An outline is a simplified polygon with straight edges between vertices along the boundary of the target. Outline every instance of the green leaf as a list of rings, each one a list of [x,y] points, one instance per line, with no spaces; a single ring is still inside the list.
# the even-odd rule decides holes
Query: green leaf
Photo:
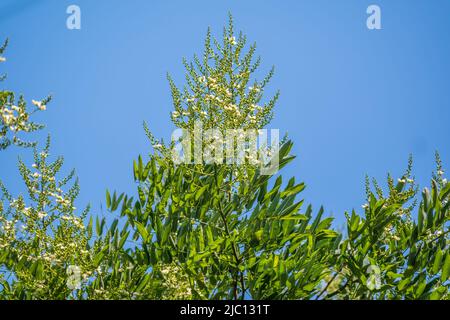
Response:
[[[281,193],[281,198],[283,198],[287,197],[291,195],[295,195],[299,193],[305,189],[305,185],[304,183],[300,183],[294,187],[292,187],[286,190]]]
[[[124,245],[127,240],[130,233],[130,231],[127,231],[121,238],[119,244],[119,249],[123,248]]]
[[[149,236],[149,234],[145,226],[139,222],[136,221],[135,224],[137,228],[139,233],[144,241],[144,242],[148,242]]]
[[[195,194],[195,201],[198,201],[199,199],[208,188],[210,186],[206,185],[204,186],[198,190]]]
[[[139,178],[139,171],[138,166],[136,162],[137,161],[133,161],[133,171],[134,179],[136,182]]]
[[[418,215],[418,228],[419,234],[423,234],[422,233],[424,229],[424,222],[426,214],[422,205],[420,205]]]
[[[110,229],[111,233],[115,232],[115,230],[118,224],[118,219],[115,219],[111,225]]]
[[[400,281],[398,285],[398,289],[401,291],[407,287],[407,285],[409,285],[411,281],[411,278],[409,277],[407,278],[406,278]]]
[[[108,188],[106,191],[106,203],[108,210],[111,206],[111,198]]]
[[[294,215],[281,216],[280,220],[299,220],[304,221],[308,220],[308,217],[302,214],[298,214]]]
[[[436,251],[435,259],[433,264],[432,271],[435,275],[436,274],[439,272],[443,256],[443,253],[441,249],[439,248],[437,252]]]
[[[324,212],[324,209],[321,205],[319,212],[314,220],[314,221],[311,227],[312,232],[314,232],[318,225],[321,219]]]
[[[95,255],[95,256],[93,260],[93,263],[94,267],[98,267],[103,258],[105,253],[103,252],[105,251],[102,251]]]
[[[92,230],[93,226],[93,216],[91,216],[89,220],[88,227],[87,225],[88,238],[90,239],[92,236],[93,228]]]
[[[450,273],[450,255],[447,251],[443,267],[442,268],[441,281],[444,282],[448,280]]]
[[[303,203],[304,202],[301,202],[293,204],[292,205],[286,208],[281,212],[280,211],[280,216],[284,217],[293,216],[293,215],[298,216],[300,216],[300,219],[305,220],[309,219],[304,215],[296,215],[295,215],[298,211],[302,205]]]
[[[96,218],[96,230],[97,236],[100,236],[102,232],[101,231],[101,226],[98,215]]]
[[[254,236],[256,240],[261,241],[263,234],[264,230],[262,229],[258,230],[258,231],[254,233]]]

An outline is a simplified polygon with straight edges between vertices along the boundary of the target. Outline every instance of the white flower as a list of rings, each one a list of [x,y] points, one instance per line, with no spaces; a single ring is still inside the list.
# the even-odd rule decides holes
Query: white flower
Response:
[[[32,103],[39,109],[43,111],[46,110],[46,105],[42,104],[42,102],[40,101],[32,100]]]
[[[438,170],[437,173],[439,175],[443,175],[444,173],[444,171],[442,170]]]
[[[229,40],[230,44],[234,46],[235,45],[237,44],[236,40],[234,36],[230,37]]]
[[[237,111],[237,106],[235,104],[231,104],[227,106],[224,106],[224,109],[227,110],[233,111]]]
[[[447,179],[444,178],[442,181],[443,184],[447,184]]]
[[[248,90],[258,92],[261,90],[256,86],[253,86],[248,88],[250,89]]]
[[[4,113],[2,116],[3,120],[5,124],[5,125],[9,126],[14,121],[14,117],[12,115]],[[7,108],[5,111],[8,110]]]
[[[38,214],[38,218],[41,219],[45,218],[47,215],[47,213],[43,212],[39,212]]]
[[[362,205],[363,210],[364,209],[366,209],[370,206],[367,204],[366,204]]]
[[[157,144],[153,145],[153,148],[156,149],[161,149],[162,147],[162,145],[160,144]]]
[[[172,115],[175,119],[176,118],[180,116],[179,112],[175,111],[173,113],[172,111]]]
[[[198,76],[198,81],[202,83],[206,82],[206,77],[204,76],[200,76],[199,78]]]
[[[0,62],[5,62],[6,60],[6,58],[1,56],[0,57]]]

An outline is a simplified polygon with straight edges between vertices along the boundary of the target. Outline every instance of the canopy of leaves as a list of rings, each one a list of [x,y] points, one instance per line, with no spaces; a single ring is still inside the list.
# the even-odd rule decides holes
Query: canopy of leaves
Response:
[[[222,163],[174,164],[168,156],[169,147],[156,140],[146,126],[146,132],[155,151],[145,160],[141,156],[132,164],[137,190],[135,196],[106,192],[106,205],[111,218],[88,215],[88,208],[79,213],[73,204],[80,190],[73,171],[66,177],[59,177],[63,162],[62,157],[50,162],[50,139],[41,152],[34,148],[34,162],[30,167],[20,159],[18,165],[26,195],[13,196],[0,182],[0,299],[449,299],[450,280],[449,219],[450,184],[445,178],[439,155],[436,155],[437,169],[432,178],[430,187],[420,192],[412,176],[412,160],[403,176],[396,180],[388,175],[386,193],[377,181],[366,181],[367,202],[359,214],[356,209],[346,216],[346,234],[336,231],[322,207],[316,212],[299,197],[306,185],[281,176],[262,175],[259,167],[247,163],[241,171]],[[263,92],[273,73],[273,69],[260,82],[250,77],[260,65],[260,60],[253,61],[255,44],[245,52],[246,37],[241,33],[235,37],[231,18],[220,43],[207,32],[203,56],[190,63],[185,60],[186,86],[179,90],[169,76],[174,108],[171,118],[176,127],[192,130],[196,121],[201,120],[206,128],[216,127],[223,131],[234,128],[259,129],[270,122],[278,94],[263,103]],[[34,146],[20,141],[16,134],[42,128],[30,122],[24,99],[20,98],[16,104],[13,92],[0,91],[0,150],[12,144]],[[290,153],[292,142],[284,140],[275,156],[280,158],[280,170],[295,159]],[[38,111],[44,110],[49,99],[32,102]],[[4,45],[0,50],[0,62],[4,61]]]

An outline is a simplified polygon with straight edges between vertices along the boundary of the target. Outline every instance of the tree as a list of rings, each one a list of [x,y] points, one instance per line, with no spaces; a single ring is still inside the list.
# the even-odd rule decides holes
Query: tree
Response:
[[[134,177],[138,184],[138,201],[128,197],[123,197],[121,215],[126,217],[135,231],[134,239],[141,245],[135,248],[137,263],[152,266],[162,263],[177,264],[189,277],[193,298],[220,299],[269,298],[292,299],[304,298],[327,299],[387,299],[448,298],[450,258],[448,254],[449,186],[445,179],[439,158],[437,173],[432,181],[431,193],[425,188],[416,221],[412,216],[415,205],[416,185],[411,177],[412,159],[405,174],[396,184],[392,177],[388,177],[388,196],[384,196],[382,188],[374,181],[375,193],[366,182],[368,202],[364,207],[364,214],[359,215],[354,211],[347,218],[347,236],[343,239],[342,235],[331,229],[332,218],[322,218],[324,212],[322,207],[313,222],[311,205],[302,211],[303,200],[299,201],[295,198],[305,187],[303,183],[297,184],[291,178],[283,191],[281,175],[273,182],[270,176],[261,176],[257,167],[248,162],[240,168],[220,163],[174,164],[170,157],[170,147],[156,140],[145,125],[146,132],[156,151],[145,164],[141,156],[134,164]],[[247,54],[243,53],[246,39],[241,32],[237,41],[233,33],[233,26],[231,16],[228,28],[224,29],[222,45],[215,39],[207,32],[203,61],[196,56],[191,64],[184,60],[187,87],[180,91],[169,76],[174,108],[171,118],[174,124],[192,134],[196,121],[201,120],[205,128],[217,127],[221,132],[235,128],[258,128],[269,123],[278,94],[262,107],[258,107],[264,88],[273,74],[273,69],[261,83],[254,81],[248,92],[245,87],[251,81],[250,76],[260,64],[259,58],[252,66],[255,45],[251,46]],[[293,159],[289,154],[292,143],[285,140],[279,153],[282,167]]]
[[[354,210],[351,215],[347,215],[347,228],[348,238],[341,243],[339,254],[326,288],[323,292],[325,298],[360,299],[449,299],[450,280],[449,225],[450,216],[449,209],[450,185],[445,178],[439,155],[436,153],[437,170],[431,181],[431,190],[424,187],[416,218],[411,215],[417,203],[416,195],[417,187],[411,175],[412,158],[405,173],[396,183],[390,175],[387,180],[388,194],[384,196],[383,191],[374,179],[375,192],[371,190],[369,180],[366,181],[367,202],[364,206],[364,216],[356,214]]]
[[[0,221],[2,228],[0,235],[0,262],[4,267],[8,278],[2,280],[0,284],[4,289],[0,292],[5,298],[32,299],[63,299],[69,297],[72,290],[67,283],[67,270],[69,266],[77,266],[81,277],[88,277],[92,271],[88,242],[83,221],[89,210],[84,211],[80,217],[75,214],[74,201],[79,191],[78,181],[74,183],[66,192],[62,189],[74,177],[74,171],[60,181],[56,177],[63,163],[63,158],[58,158],[55,162],[48,163],[47,158],[49,156],[50,140],[42,152],[34,151],[34,163],[31,170],[19,159],[19,168],[21,176],[26,186],[28,197],[20,196],[15,198],[9,193],[4,185],[0,182],[1,193],[6,202],[0,202]],[[72,289],[79,285],[74,283]]]
[[[135,239],[141,244],[135,248],[135,263],[153,267],[162,264],[175,264],[189,277],[192,297],[214,299],[232,298],[236,299],[253,298],[263,299],[272,298],[307,298],[312,296],[327,272],[327,263],[338,244],[338,234],[330,229],[331,219],[321,220],[322,209],[311,224],[312,210],[310,205],[304,213],[298,213],[304,201],[295,201],[296,196],[304,189],[304,183],[296,184],[294,178],[282,189],[282,177],[278,178],[273,186],[269,187],[270,176],[262,176],[253,170],[248,181],[241,181],[237,190],[233,190],[229,201],[225,167],[214,165],[203,167],[204,172],[195,174],[183,167],[173,167],[161,158],[153,156],[146,165],[137,165],[135,175],[138,182],[139,201],[123,197],[121,214],[126,217],[135,231]],[[289,141],[280,149],[281,167],[293,159],[287,155],[292,145]]]
[[[346,214],[346,235],[334,230],[331,218],[324,217],[325,210],[321,207],[316,214],[299,196],[306,186],[275,172],[266,175],[264,169],[278,159],[279,171],[295,159],[290,153],[293,143],[286,138],[269,148],[251,149],[252,138],[245,135],[240,145],[223,138],[228,130],[259,130],[270,123],[279,93],[264,101],[264,90],[274,73],[273,67],[260,82],[253,78],[261,60],[254,59],[255,43],[246,52],[246,37],[241,33],[235,37],[231,15],[220,42],[208,30],[202,60],[195,55],[192,63],[183,60],[186,71],[186,86],[180,90],[168,76],[174,108],[170,118],[177,128],[184,129],[182,143],[188,150],[199,142],[195,136],[198,122],[203,130],[217,129],[208,139],[199,141],[201,149],[209,149],[211,144],[231,149],[233,157],[244,149],[244,161],[230,163],[221,157],[196,159],[188,153],[182,154],[188,161],[178,161],[174,151],[177,141],[167,144],[156,139],[144,122],[144,128],[153,148],[147,160],[140,156],[132,165],[137,189],[136,196],[106,192],[106,205],[113,219],[89,214],[89,207],[80,213],[73,205],[79,189],[74,170],[66,177],[58,177],[64,161],[61,156],[50,162],[50,138],[40,153],[36,143],[19,141],[18,134],[43,128],[29,121],[32,113],[46,109],[49,98],[33,102],[35,110],[28,113],[23,96],[16,103],[12,92],[0,91],[1,102],[0,135],[2,150],[11,145],[34,147],[34,163],[29,167],[20,159],[18,166],[27,194],[14,197],[0,181],[0,299],[374,299],[449,299],[450,279],[449,229],[450,185],[445,178],[440,158],[436,152],[437,168],[431,179],[431,187],[424,188],[419,199],[417,186],[412,175],[412,157],[404,175],[396,180],[388,174],[386,191],[374,180],[366,179],[367,202],[361,214],[356,210]],[[2,56],[6,43],[0,50],[0,63],[5,60]]]
[[[209,299],[280,298],[308,298],[313,297],[321,281],[327,275],[329,257],[339,244],[338,234],[330,229],[331,218],[322,219],[323,208],[312,222],[312,206],[300,213],[304,200],[299,201],[295,198],[305,187],[303,183],[296,184],[294,177],[284,187],[281,175],[272,186],[270,175],[262,175],[257,165],[247,160],[243,165],[220,163],[174,164],[170,156],[170,147],[155,139],[146,126],[146,131],[153,145],[160,153],[151,154],[148,162],[144,164],[141,156],[134,165],[134,176],[138,184],[138,201],[124,196],[121,214],[126,217],[135,231],[135,239],[141,244],[135,248],[137,263],[154,267],[160,264],[176,264],[189,277],[192,297]],[[241,33],[235,38],[231,15],[228,27],[224,30],[221,44],[207,32],[204,51],[202,60],[195,55],[192,63],[183,60],[186,70],[186,86],[180,91],[169,76],[174,108],[171,117],[174,124],[192,134],[197,121],[202,121],[204,131],[215,127],[221,135],[230,129],[260,129],[270,122],[274,105],[278,98],[278,94],[262,104],[264,90],[273,74],[273,68],[261,82],[250,78],[260,65],[260,59],[253,60],[256,47],[254,43],[245,53],[246,37]],[[289,153],[293,143],[284,140],[278,155],[281,168],[294,159]],[[219,140],[219,144],[225,145],[227,141]],[[202,149],[208,143],[203,140]]]
[[[2,99],[0,105],[1,117],[0,128],[1,150],[11,145],[33,147],[34,155],[34,163],[28,167],[20,158],[18,166],[20,174],[26,188],[26,195],[13,196],[0,180],[0,299],[129,299],[158,297],[162,298],[179,297],[175,291],[174,281],[168,283],[161,293],[161,282],[149,281],[145,266],[133,266],[130,262],[130,249],[124,249],[129,235],[126,224],[119,233],[116,219],[106,231],[106,220],[91,215],[87,221],[89,206],[78,215],[74,202],[79,192],[79,186],[77,178],[71,186],[67,185],[76,177],[73,169],[67,177],[57,178],[64,162],[62,156],[50,163],[50,137],[40,153],[35,142],[24,142],[18,138],[18,133],[38,130],[44,127],[29,121],[31,114],[37,111],[44,111],[50,98],[40,101],[32,101],[36,108],[31,112],[27,112],[25,99],[21,96],[16,106],[13,92],[0,91]],[[160,269],[163,274],[176,269],[172,266]],[[4,62],[3,53],[7,43],[0,50],[0,62]]]
[[[25,185],[27,196],[21,195],[14,198],[0,180],[0,297],[7,299],[63,299],[69,297],[78,283],[68,284],[70,274],[66,271],[73,265],[77,265],[81,277],[87,278],[92,272],[89,246],[84,219],[88,213],[88,207],[79,217],[75,213],[74,201],[79,191],[78,180],[64,192],[63,189],[74,177],[75,171],[58,181],[57,175],[63,164],[63,158],[59,157],[53,162],[49,162],[50,137],[41,153],[37,150],[35,142],[25,142],[17,136],[22,132],[26,133],[41,129],[43,125],[32,123],[29,118],[33,113],[45,110],[50,97],[41,101],[31,100],[35,108],[32,112],[27,112],[27,105],[23,96],[15,103],[15,93],[8,91],[0,91],[0,150],[5,149],[12,144],[24,147],[34,147],[34,162],[29,168],[20,158],[18,166],[21,177]],[[8,41],[0,49],[0,55],[3,54]],[[7,60],[0,56],[0,62]]]

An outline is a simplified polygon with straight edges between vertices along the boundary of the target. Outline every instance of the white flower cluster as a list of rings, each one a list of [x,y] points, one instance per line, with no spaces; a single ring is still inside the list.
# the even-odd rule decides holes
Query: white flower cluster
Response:
[[[39,198],[46,202],[49,206],[52,202],[51,198],[53,198],[57,206],[61,209],[65,211],[73,211],[77,208],[72,206],[72,201],[69,197],[64,195],[64,191],[59,187],[57,187],[55,181],[56,181],[55,177],[48,172],[46,168],[42,168],[41,172],[36,163],[31,166],[38,171],[31,173],[30,177],[31,187],[31,192],[35,194]],[[46,189],[40,190],[39,186],[43,183],[49,183]],[[41,152],[40,157],[45,158],[49,155],[44,152]],[[37,215],[41,218],[45,218],[46,214],[42,212]]]
[[[256,96],[262,89],[256,84],[248,88],[248,94],[243,88],[244,82],[247,82],[249,74],[248,70],[244,70],[234,76],[234,78],[221,81],[217,79],[225,79],[223,74],[207,77],[203,75],[197,77],[197,82],[200,86],[200,91],[192,94],[185,93],[184,98],[186,102],[186,109],[178,108],[172,112],[172,120],[183,123],[183,116],[194,116],[199,115],[201,119],[206,119],[207,116],[216,117],[218,126],[223,126],[230,128],[250,127],[254,128],[258,126],[264,116],[264,107],[257,104]],[[218,117],[223,118],[220,121]]]
[[[25,104],[20,104],[19,102],[19,106],[6,104],[0,106],[0,118],[1,122],[0,129],[2,125],[12,132],[17,133],[22,131],[24,132],[28,132],[32,131],[33,127],[29,120],[29,113],[26,111]],[[46,105],[39,101],[33,100],[32,99],[32,103],[37,107],[37,109],[42,111],[46,110]],[[5,133],[3,131],[3,136]],[[1,138],[2,133],[0,133]]]
[[[402,178],[400,179],[399,177],[398,182],[401,183],[407,183],[411,184],[414,183],[414,179],[406,178]]]
[[[181,269],[181,268],[174,263],[170,264],[164,264],[160,266],[160,271],[164,279],[163,287],[167,290],[165,291],[166,299],[185,300],[192,298],[192,293],[189,281],[187,277]]]
[[[396,233],[396,232],[395,228],[391,225],[385,227],[384,232],[385,239],[389,241],[389,240],[400,241],[401,239]]]
[[[42,101],[32,100],[33,105],[35,105],[39,110],[44,111],[46,110],[46,106],[45,103],[44,105]]]
[[[72,215],[65,215],[60,218],[62,219],[69,222],[73,223],[74,226],[80,229],[85,229],[84,223],[83,222],[79,217]]]
[[[8,220],[1,216],[0,217],[0,249],[8,247],[12,241],[16,238],[16,228],[17,220]]]
[[[428,230],[427,231],[425,235],[425,240],[428,241],[433,241],[440,237],[440,236],[444,234],[445,233],[441,230],[437,230],[433,232],[434,231]]]
[[[15,131],[16,132],[21,130],[28,131],[29,129],[27,126],[26,120],[28,120],[28,116],[24,109],[20,108],[13,104],[10,108],[6,105],[0,107],[0,112],[2,121],[5,126],[9,127],[11,131]]]

